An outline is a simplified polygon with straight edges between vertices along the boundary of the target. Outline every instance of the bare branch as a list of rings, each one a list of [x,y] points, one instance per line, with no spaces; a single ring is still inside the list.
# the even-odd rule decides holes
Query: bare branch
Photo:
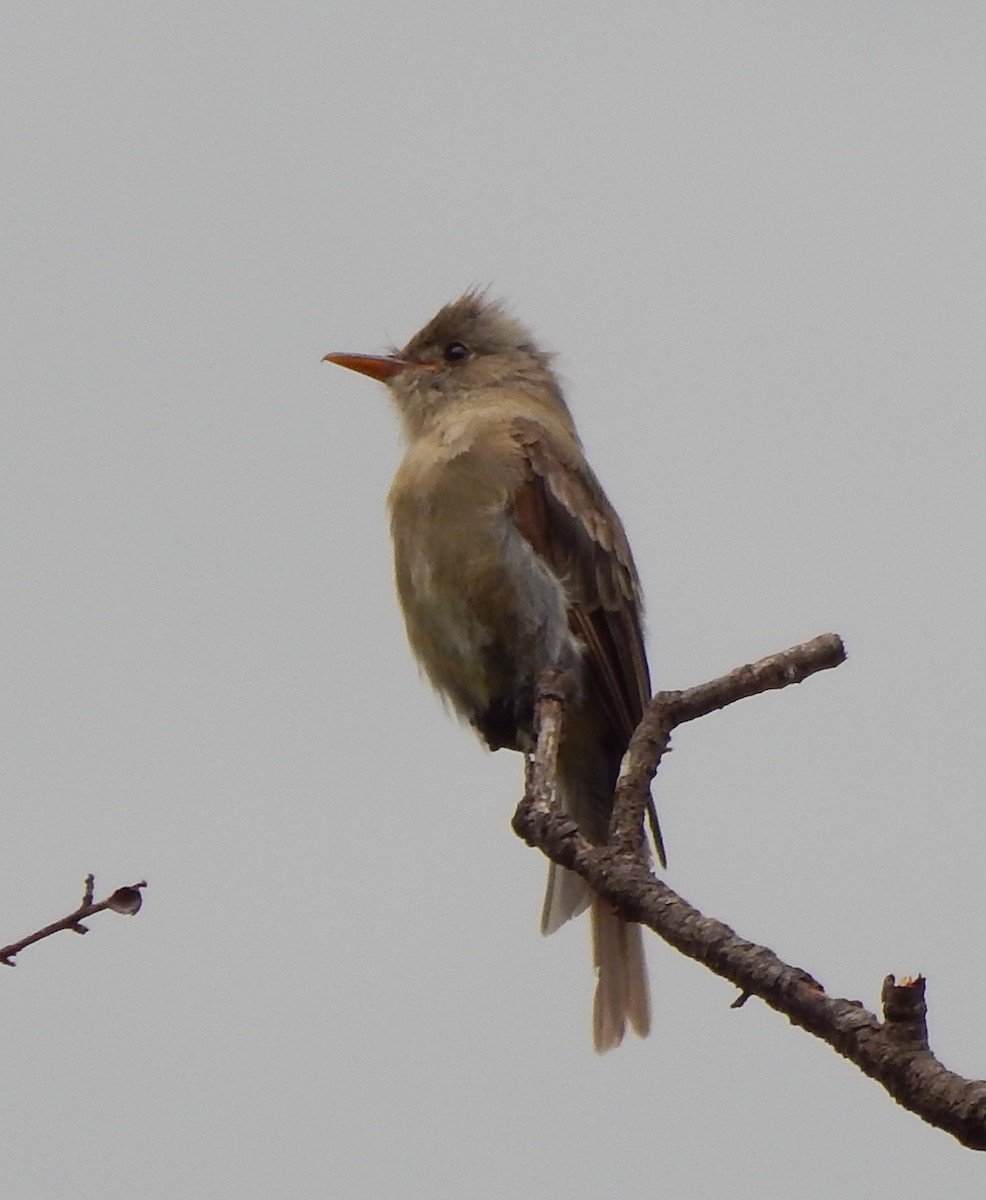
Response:
[[[628,748],[617,789],[610,829],[610,842],[625,850],[636,850],[641,844],[643,815],[647,802],[650,784],[669,745],[671,733],[676,726],[707,715],[741,699],[801,682],[817,672],[835,667],[845,661],[846,653],[841,639],[836,634],[824,634],[810,641],[736,669],[708,683],[683,691],[658,692],[650,702]]]
[[[87,933],[88,929],[81,921],[107,909],[124,915],[135,915],[142,903],[141,890],[147,886],[146,880],[119,888],[103,901],[97,903],[93,902],[94,877],[90,874],[85,879],[83,900],[79,907],[60,920],[16,942],[0,948],[0,963],[15,967],[14,956],[28,946],[63,930],[70,930],[79,934]]]
[[[754,995],[829,1045],[878,1082],[902,1105],[930,1124],[949,1132],[968,1148],[986,1150],[986,1082],[969,1080],[943,1067],[928,1047],[924,979],[886,977],[882,993],[882,1020],[857,1002],[830,996],[808,972],[783,962],[772,950],[741,938],[727,925],[703,915],[653,874],[641,852],[643,818],[649,786],[676,725],[710,713],[736,700],[801,681],[844,660],[845,650],[836,635],[825,635],[686,691],[661,693],[653,698],[629,746],[616,794],[609,845],[590,844],[555,799],[553,744],[558,745],[565,695],[553,676],[538,703],[538,747],[529,771],[526,792],[512,821],[516,833],[555,862],[576,872],[621,913],[649,927],[671,945],[741,989],[735,1007]]]

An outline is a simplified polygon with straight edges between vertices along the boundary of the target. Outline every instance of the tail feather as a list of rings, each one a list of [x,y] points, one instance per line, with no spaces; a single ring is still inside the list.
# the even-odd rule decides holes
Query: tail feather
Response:
[[[550,934],[571,918],[590,908],[596,986],[593,1011],[593,1040],[596,1051],[600,1053],[620,1045],[628,1023],[639,1036],[646,1036],[650,1027],[650,1004],[641,928],[637,923],[625,921],[576,874],[551,862],[541,921],[542,934]],[[616,771],[590,739],[582,737],[562,744],[566,753],[559,758],[559,800],[588,838],[602,845],[606,840]],[[663,848],[658,841],[658,853],[663,862]]]
[[[550,861],[546,890],[541,919],[541,931],[543,935],[549,935],[553,933],[571,918],[580,914],[589,906],[591,893],[585,882],[573,872]]]
[[[638,1036],[646,1036],[650,1028],[650,1005],[642,938],[639,925],[622,919],[604,899],[593,895],[591,902],[593,957],[597,978],[593,1012],[593,1038],[596,1051],[601,1053],[620,1045],[628,1022]]]
[[[601,1053],[620,1045],[628,1024],[640,1036],[646,1036],[650,1028],[650,1002],[642,935],[639,924],[622,919],[607,901],[596,895],[580,877],[555,863],[550,863],[541,923],[542,934],[551,934],[569,919],[590,908],[591,912],[593,959],[596,975],[596,986],[593,1010],[593,1040],[596,1051]]]

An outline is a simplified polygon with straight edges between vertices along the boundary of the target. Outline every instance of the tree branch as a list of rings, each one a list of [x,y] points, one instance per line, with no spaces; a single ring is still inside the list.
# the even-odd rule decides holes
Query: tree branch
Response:
[[[923,978],[884,979],[881,1000],[882,1020],[857,1002],[830,996],[808,972],[783,962],[772,950],[741,938],[729,926],[703,915],[653,874],[643,854],[643,821],[650,785],[675,727],[744,698],[795,683],[845,660],[845,650],[839,637],[830,633],[686,691],[658,693],[649,704],[628,749],[616,791],[608,845],[592,845],[558,804],[554,774],[568,681],[561,672],[547,672],[542,682],[537,708],[537,748],[529,768],[525,793],[512,822],[517,835],[555,862],[577,873],[624,915],[647,926],[675,948],[736,985],[742,992],[734,1007],[753,995],[826,1043],[882,1085],[898,1103],[971,1148],[986,1150],[986,1082],[967,1080],[944,1067],[929,1049]]]
[[[140,909],[142,901],[141,890],[147,886],[146,880],[131,885],[119,888],[103,901],[93,903],[94,876],[86,875],[83,900],[79,907],[62,919],[35,932],[16,942],[0,948],[0,963],[13,967],[17,965],[13,960],[15,955],[28,946],[63,930],[70,930],[79,934],[87,934],[88,928],[82,924],[82,920],[106,909],[126,915],[134,915]]]

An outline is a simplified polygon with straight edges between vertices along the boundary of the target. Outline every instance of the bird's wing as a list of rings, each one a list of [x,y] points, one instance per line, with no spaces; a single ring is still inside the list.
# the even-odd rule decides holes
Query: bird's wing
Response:
[[[621,523],[587,464],[566,452],[535,423],[518,421],[514,433],[526,463],[525,479],[512,498],[512,516],[516,527],[562,582],[569,599],[569,625],[586,647],[586,659],[613,730],[627,743],[650,697],[650,684],[641,628],[642,604],[634,561]]]
[[[652,694],[642,632],[642,598],[632,555],[622,524],[588,465],[573,445],[570,452],[535,422],[517,420],[513,433],[524,460],[524,478],[512,497],[511,516],[518,530],[561,581],[567,594],[569,626],[585,647],[585,659],[607,720],[623,747],[627,745]],[[667,862],[655,810],[651,801],[648,811],[658,857],[663,866]]]

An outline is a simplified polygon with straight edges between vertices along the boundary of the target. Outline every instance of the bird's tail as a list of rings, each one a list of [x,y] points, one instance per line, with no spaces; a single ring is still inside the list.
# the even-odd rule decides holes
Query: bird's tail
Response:
[[[542,933],[550,934],[571,918],[589,907],[591,911],[593,961],[596,973],[596,987],[593,1012],[593,1037],[595,1050],[600,1053],[618,1046],[622,1040],[627,1024],[640,1036],[646,1036],[650,1027],[650,1004],[642,937],[639,925],[622,919],[607,901],[592,893],[581,877],[551,862],[541,922]]]
[[[593,960],[596,971],[596,986],[593,1011],[593,1037],[595,1050],[600,1053],[618,1046],[622,1042],[627,1022],[639,1036],[646,1036],[650,1028],[650,1001],[641,929],[637,923],[623,920],[605,899],[593,894],[591,901]]]

